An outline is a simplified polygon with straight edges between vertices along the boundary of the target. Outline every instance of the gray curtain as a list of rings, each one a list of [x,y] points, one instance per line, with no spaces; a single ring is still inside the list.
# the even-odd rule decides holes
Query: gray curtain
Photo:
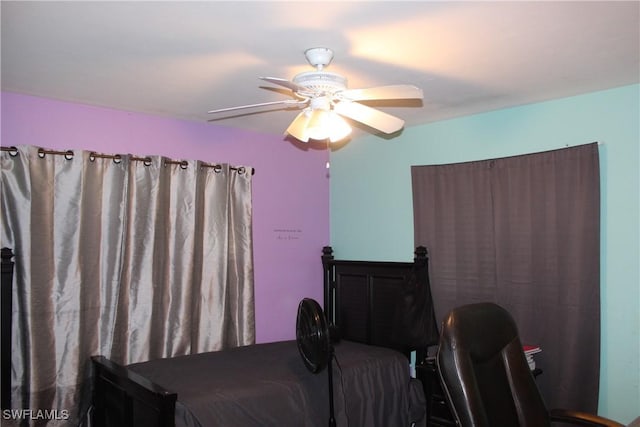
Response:
[[[69,410],[71,419],[61,424],[78,422],[88,406],[89,356],[101,354],[125,364],[255,343],[252,239],[251,168],[210,165],[200,161],[174,161],[161,157],[138,158],[129,155],[101,156],[80,149],[66,155],[29,146],[20,146],[13,152],[2,151],[2,246],[14,248],[16,265],[16,286],[14,290],[12,374],[12,407],[20,408]]]
[[[507,308],[517,321],[521,337],[525,343],[540,345],[543,352],[536,356],[536,364],[545,371],[537,380],[548,406],[597,411],[599,383],[600,341],[600,188],[598,149],[596,143],[570,148],[521,156],[456,164],[412,167],[415,245],[425,245],[430,251],[431,284],[436,314],[439,321],[455,306],[482,301],[493,301]]]

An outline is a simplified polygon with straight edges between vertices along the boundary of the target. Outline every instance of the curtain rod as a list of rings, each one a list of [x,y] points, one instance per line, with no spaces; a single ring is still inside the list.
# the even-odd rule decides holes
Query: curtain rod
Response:
[[[38,156],[41,158],[48,154],[57,155],[63,155],[67,160],[71,160],[74,156],[74,152],[70,150],[65,151],[49,150],[38,148]],[[120,163],[122,159],[122,155],[118,154],[112,155],[94,152],[90,152],[89,157],[90,161],[94,162],[96,158],[109,159],[113,160],[116,163]],[[188,162],[185,160],[172,160],[168,159],[164,161],[165,165],[169,164],[178,165],[183,169],[188,168]],[[143,162],[145,166],[151,165],[152,161],[151,157],[148,156],[144,157],[130,156],[130,160]],[[213,168],[215,172],[220,172],[223,166],[219,164],[212,164],[201,162],[201,167]],[[17,147],[13,146],[8,147],[2,146],[0,150],[8,152],[12,156],[18,155],[18,151]],[[236,171],[241,174],[245,173],[246,169],[245,167],[236,167],[230,166],[230,169]],[[255,168],[251,168],[251,175],[255,175]]]

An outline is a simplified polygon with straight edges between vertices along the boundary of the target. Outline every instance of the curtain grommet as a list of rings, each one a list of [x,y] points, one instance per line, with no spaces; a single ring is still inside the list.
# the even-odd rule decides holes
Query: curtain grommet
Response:
[[[117,154],[113,156],[113,162],[116,164],[120,164],[122,161],[122,156],[119,154]]]

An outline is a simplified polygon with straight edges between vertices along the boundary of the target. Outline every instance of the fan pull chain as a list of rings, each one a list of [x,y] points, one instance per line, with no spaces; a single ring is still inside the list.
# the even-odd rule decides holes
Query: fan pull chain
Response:
[[[327,150],[329,159],[327,161],[325,166],[327,170],[330,169],[330,147],[329,140],[328,138],[326,142],[327,148]]]

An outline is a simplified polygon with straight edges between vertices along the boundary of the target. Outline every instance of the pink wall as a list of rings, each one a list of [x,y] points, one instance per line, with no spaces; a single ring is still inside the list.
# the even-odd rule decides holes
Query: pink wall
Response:
[[[294,338],[297,304],[302,297],[313,297],[322,303],[322,272],[320,258],[322,246],[329,243],[329,183],[325,165],[329,153],[324,150],[306,150],[282,137],[242,131],[208,123],[192,122],[63,102],[11,93],[1,93],[1,145],[32,145],[61,150],[72,149],[93,150],[104,153],[129,153],[139,155],[161,155],[176,159],[195,159],[212,162],[251,166],[257,170],[253,180],[254,243],[256,319],[257,342],[267,342]]]

